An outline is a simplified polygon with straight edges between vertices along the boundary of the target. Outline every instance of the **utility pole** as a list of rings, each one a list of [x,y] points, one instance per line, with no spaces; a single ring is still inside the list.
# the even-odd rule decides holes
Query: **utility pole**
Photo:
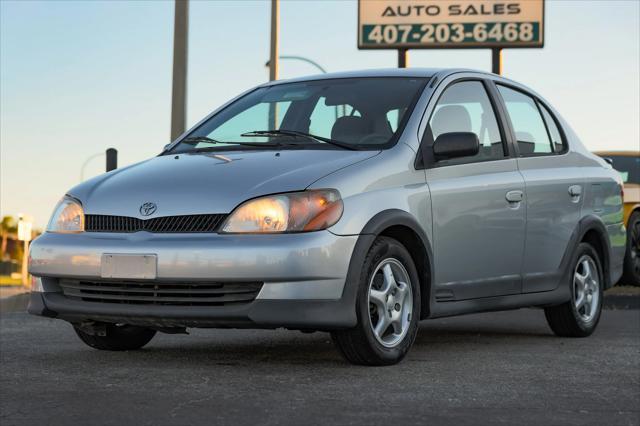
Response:
[[[186,128],[186,106],[187,84],[188,33],[188,0],[175,0],[174,31],[173,68],[172,102],[171,123],[171,141],[175,140],[178,136],[184,132]]]
[[[273,81],[278,79],[278,61],[279,57],[278,55],[279,33],[279,0],[271,0],[271,26],[270,49],[269,72],[269,80]]]
[[[492,72],[496,74],[501,75],[502,73],[502,48],[492,48]]]
[[[408,49],[406,48],[399,48],[398,51],[398,68],[406,68],[409,66],[408,59]]]
[[[271,24],[270,47],[269,74],[269,80],[274,81],[278,79],[278,70],[279,66],[278,62],[279,58],[278,52],[279,36],[279,0],[271,0]],[[271,102],[269,105],[269,129],[273,130],[277,129],[277,116],[278,112],[276,103]]]

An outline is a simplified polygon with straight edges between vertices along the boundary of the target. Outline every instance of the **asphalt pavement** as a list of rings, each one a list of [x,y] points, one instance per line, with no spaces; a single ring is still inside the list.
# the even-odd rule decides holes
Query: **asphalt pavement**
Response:
[[[485,424],[531,425],[640,425],[640,310],[606,310],[596,334],[584,339],[556,338],[550,333],[541,310],[525,309],[516,311],[481,314],[422,322],[417,341],[407,358],[398,366],[373,368],[348,365],[337,353],[326,333],[305,334],[282,330],[191,330],[191,336],[159,334],[144,350],[120,353],[95,351],[81,344],[67,323],[16,313],[5,313],[0,316],[0,422],[1,426],[33,424],[116,425],[278,425],[352,424],[357,425],[424,424],[480,425]]]

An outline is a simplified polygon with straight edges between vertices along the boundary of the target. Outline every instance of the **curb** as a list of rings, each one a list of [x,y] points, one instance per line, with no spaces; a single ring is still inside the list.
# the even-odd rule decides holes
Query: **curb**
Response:
[[[0,299],[0,313],[5,313],[26,312],[26,311],[30,296],[29,292],[19,294]]]
[[[607,309],[622,310],[636,310],[640,309],[640,295],[636,294],[611,294],[604,296],[604,303],[603,308]]]

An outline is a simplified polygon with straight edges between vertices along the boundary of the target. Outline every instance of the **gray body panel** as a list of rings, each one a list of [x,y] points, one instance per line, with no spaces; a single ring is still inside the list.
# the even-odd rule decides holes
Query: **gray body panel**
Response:
[[[564,166],[574,154],[570,153],[563,156],[522,158],[518,159],[518,167],[526,183],[526,242],[522,272],[523,273],[523,292],[535,292],[553,290],[558,282],[552,278],[557,272],[564,254],[580,217],[583,195],[572,196],[568,189],[573,186],[583,189],[585,178],[580,168]]]
[[[302,190],[311,183],[329,172],[376,155],[378,151],[348,152],[329,150],[311,151],[313,158],[309,159],[310,151],[285,150],[277,154],[271,151],[254,151],[173,155],[156,157],[128,167],[99,176],[72,189],[69,194],[82,201],[85,213],[128,216],[143,218],[138,209],[143,202],[152,201],[159,207],[155,215],[162,216],[218,213],[228,213],[241,202],[261,195]]]
[[[467,299],[521,293],[521,268],[522,256],[525,245],[525,208],[521,202],[511,203],[507,201],[506,194],[511,191],[524,191],[524,182],[514,159],[435,168],[427,170],[427,180],[430,189],[433,219],[433,230],[434,262],[436,266],[434,273],[434,283],[436,291],[436,300]]]
[[[373,223],[384,215],[386,227],[395,225],[413,231],[426,249],[423,287],[427,304],[422,316],[438,317],[478,311],[552,305],[569,300],[568,285],[562,284],[570,257],[586,231],[600,232],[605,243],[607,283],[615,282],[620,275],[624,249],[620,179],[607,163],[587,151],[567,123],[551,108],[560,123],[569,145],[567,154],[526,158],[518,157],[513,141],[509,140],[509,156],[501,160],[441,167],[417,167],[423,134],[440,94],[454,81],[470,78],[505,82],[543,99],[526,87],[491,74],[465,70],[397,69],[331,74],[293,80],[394,76],[431,77],[394,147],[381,151],[300,150],[225,152],[159,157],[94,178],[68,192],[82,202],[86,213],[141,217],[137,208],[149,200],[158,204],[157,215],[228,213],[245,200],[261,195],[318,188],[337,188],[345,207],[341,219],[328,230],[304,234],[268,235],[156,235],[143,232],[132,234],[45,234],[33,242],[30,272],[47,283],[38,313],[46,312],[47,299],[64,319],[65,302],[57,292],[55,280],[62,277],[98,278],[102,253],[152,253],[158,255],[158,280],[259,280],[265,282],[257,301],[273,301],[238,310],[218,308],[176,311],[154,307],[148,311],[153,321],[198,326],[232,325],[241,316],[249,317],[252,326],[325,327],[352,327],[355,320],[355,289],[365,254],[376,235],[385,231]],[[128,319],[126,310],[100,306],[94,317]],[[73,321],[91,316],[90,308],[74,303],[65,317]],[[507,191],[524,191],[523,201],[514,204],[506,200]],[[138,323],[146,323],[145,310],[137,305],[130,315]],[[580,198],[572,197],[568,188],[577,185],[581,188]]]

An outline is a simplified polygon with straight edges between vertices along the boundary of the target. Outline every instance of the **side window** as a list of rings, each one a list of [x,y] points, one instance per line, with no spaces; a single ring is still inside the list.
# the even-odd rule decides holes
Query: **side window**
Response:
[[[432,133],[432,141],[436,140],[441,134],[453,132],[472,132],[477,135],[480,143],[480,151],[476,156],[441,161],[446,164],[456,164],[474,161],[486,161],[503,159],[505,155],[504,148],[496,117],[489,98],[483,84],[479,81],[466,81],[456,83],[446,89],[440,98],[431,117],[427,131]]]
[[[556,123],[554,119],[551,114],[545,106],[539,103],[540,109],[544,118],[549,134],[555,152],[563,152],[565,149],[562,136]]]
[[[534,154],[543,154],[553,152],[545,124],[534,99],[531,97],[520,92],[501,85],[497,85],[499,91],[506,105],[506,108],[512,123],[516,137],[520,154],[524,156]]]

